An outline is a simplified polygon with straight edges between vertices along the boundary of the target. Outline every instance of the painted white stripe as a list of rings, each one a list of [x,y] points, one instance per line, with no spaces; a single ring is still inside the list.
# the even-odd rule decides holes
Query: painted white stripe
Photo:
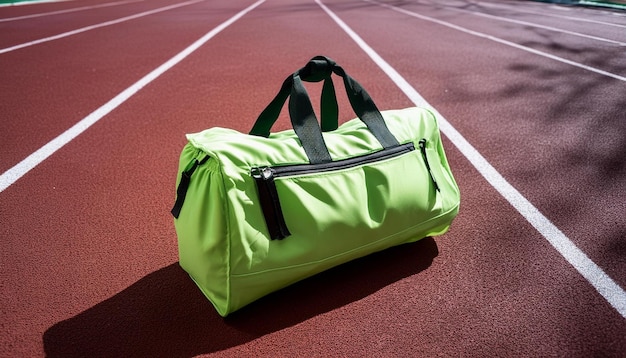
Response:
[[[0,54],[43,43],[67,37],[91,30],[124,22],[142,17],[177,8],[194,4],[206,0],[193,0],[160,8],[117,19],[85,27],[67,32],[52,36],[36,40],[5,48],[0,50]]]
[[[220,32],[264,2],[266,0],[258,0],[258,1],[241,11],[206,34],[192,44],[129,87],[60,135],[5,172],[0,177],[0,193],[7,188],[54,153],[86,130],[109,113],[119,106],[145,86],[153,81],[195,51]]]
[[[33,18],[47,16],[55,15],[74,12],[114,6],[131,3],[143,1],[144,0],[130,0],[128,1],[121,1],[101,4],[97,5],[80,7],[76,8],[54,11],[50,12],[33,14],[15,17],[7,18],[1,18],[0,22],[5,22],[14,21]]]
[[[0,7],[7,7],[11,6],[11,7],[15,6],[32,5],[33,5],[41,3],[60,2],[71,1],[73,0],[31,0],[21,1],[17,0],[20,2],[15,2],[0,4]]]
[[[555,32],[558,32],[570,35],[589,39],[613,44],[621,46],[626,46],[626,43],[601,37],[576,32],[544,25],[518,20],[508,18],[479,12],[462,9],[451,7],[447,7],[446,9],[469,14],[483,17],[499,21],[507,22],[532,27],[544,29]]]
[[[345,23],[319,0],[314,0],[357,44],[389,77],[405,94],[415,105],[428,108],[437,113],[441,130],[483,176],[524,218],[544,236],[547,240],[608,302],[613,307],[626,319],[626,292],[583,252],[562,232],[499,173],[459,132],[440,114],[385,60]]]
[[[397,7],[372,0],[363,0],[363,1],[374,4],[413,17],[426,21],[432,22],[447,27],[475,36],[483,38],[502,44],[544,57],[573,66],[602,75],[626,82],[626,77],[622,76],[573,61],[538,50],[512,42],[490,35],[475,31],[447,22],[423,15]]]
[[[626,28],[626,25],[619,24],[596,20],[564,15],[550,13],[543,11],[534,11],[526,9],[523,9],[518,6],[510,6],[502,4],[491,3],[481,2],[474,2],[474,3],[484,7],[501,8],[513,11],[520,13],[534,14],[549,17],[559,18],[581,22],[585,22],[598,24],[606,26],[611,26],[615,27]],[[563,10],[563,8],[559,8],[559,10]],[[610,14],[614,15],[613,13]]]

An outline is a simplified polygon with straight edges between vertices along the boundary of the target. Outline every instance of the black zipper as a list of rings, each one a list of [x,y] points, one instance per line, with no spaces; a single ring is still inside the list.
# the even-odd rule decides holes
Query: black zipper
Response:
[[[271,167],[263,167],[271,170],[274,177],[301,175],[339,170],[346,169],[357,166],[371,163],[394,157],[415,150],[414,144],[411,142],[399,145],[388,149],[384,149],[370,154],[331,162],[318,164],[302,164]]]
[[[365,155],[336,161],[328,163],[314,164],[303,164],[269,167],[270,166],[252,168],[251,173],[257,184],[261,206],[271,240],[282,239],[290,235],[282,211],[274,179],[278,177],[291,176],[325,172],[345,169],[375,162],[401,155],[415,150],[415,145],[411,142]]]
[[[176,218],[178,218],[184,202],[187,192],[192,174],[194,173],[198,166],[203,164],[209,159],[209,155],[205,155],[201,160],[193,159],[185,168],[181,174],[181,179],[177,188],[177,197],[174,205],[171,211],[172,215]]]
[[[420,139],[419,144],[420,150],[430,177],[436,191],[440,192],[440,190],[437,183],[434,178],[431,168],[428,161],[426,150],[426,143],[427,143],[426,139]]]
[[[276,187],[274,180],[274,175],[272,171],[268,166],[263,168],[253,168],[251,173],[257,184],[259,198],[262,210],[271,239],[282,239],[290,235],[290,233],[285,222]]]

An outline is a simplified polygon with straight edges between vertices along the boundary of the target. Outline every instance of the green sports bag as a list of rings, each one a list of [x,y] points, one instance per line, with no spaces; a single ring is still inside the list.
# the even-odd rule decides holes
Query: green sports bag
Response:
[[[330,58],[318,56],[286,79],[279,93],[261,114],[249,135],[223,128],[213,128],[187,136],[188,142],[181,153],[175,206],[172,210],[178,240],[180,264],[223,317],[274,291],[339,264],[397,245],[446,232],[459,209],[460,194],[444,154],[435,114],[427,109],[413,108],[380,112],[364,89]],[[350,103],[358,118],[337,126],[337,103],[331,77],[333,73],[342,78]],[[317,119],[302,81],[318,82],[323,80],[320,124]],[[287,99],[293,130],[269,133]]]

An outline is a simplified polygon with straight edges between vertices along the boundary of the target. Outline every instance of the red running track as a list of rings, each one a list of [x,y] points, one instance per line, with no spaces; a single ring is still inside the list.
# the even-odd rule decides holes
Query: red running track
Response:
[[[481,2],[419,0],[389,3],[395,10],[366,1],[328,0],[323,2],[454,126],[500,174],[586,255],[618,287],[605,297],[475,169],[476,158],[466,157],[451,138],[443,137],[447,155],[463,195],[461,211],[448,234],[365,257],[284,289],[222,320],[178,265],[176,238],[169,210],[174,201],[178,156],[185,142],[184,134],[219,125],[245,132],[278,89],[285,76],[319,53],[332,57],[365,86],[382,110],[414,105],[401,89],[314,0],[268,0],[244,15],[102,117],[98,121],[0,192],[1,243],[0,356],[15,357],[187,357],[199,355],[232,356],[513,356],[622,357],[626,349],[625,288],[626,284],[626,130],[623,113],[626,65],[619,42],[626,42],[624,14],[519,1]],[[79,0],[0,8],[0,116],[0,172],[5,172],[255,1],[202,1],[3,53],[9,47],[176,4],[173,0],[138,1],[11,21],[2,19],[111,3],[104,0]],[[345,97],[339,96],[341,121],[353,118]],[[288,121],[284,113],[275,129],[287,129]],[[573,35],[571,31],[606,40]],[[499,42],[476,34],[493,35]]]

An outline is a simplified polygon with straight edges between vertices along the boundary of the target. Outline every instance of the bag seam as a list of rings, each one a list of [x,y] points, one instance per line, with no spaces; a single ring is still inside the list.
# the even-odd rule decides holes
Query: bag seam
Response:
[[[225,260],[227,266],[225,278],[226,286],[226,312],[231,312],[231,287],[230,283],[231,271],[231,236],[230,207],[226,188],[224,168],[223,164],[218,155],[214,155],[213,158],[218,161],[217,166],[219,170],[221,189],[224,196],[223,204],[222,208],[227,216],[225,221],[226,235],[226,256],[227,260]]]

